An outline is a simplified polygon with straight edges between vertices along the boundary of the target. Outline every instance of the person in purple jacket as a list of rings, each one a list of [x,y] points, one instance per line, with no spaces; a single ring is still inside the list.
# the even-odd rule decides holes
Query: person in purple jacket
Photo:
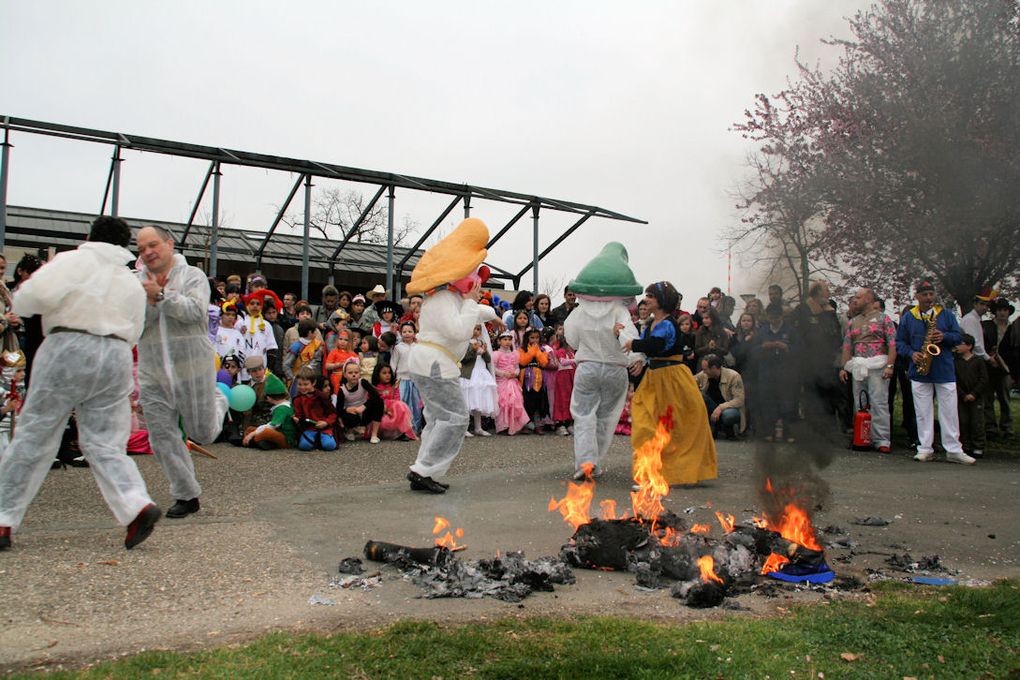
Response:
[[[933,285],[927,281],[922,281],[915,287],[915,297],[918,303],[903,316],[898,327],[896,341],[897,354],[910,358],[909,376],[912,388],[919,442],[914,459],[921,462],[933,461],[934,412],[933,399],[937,399],[941,439],[948,463],[975,464],[975,459],[963,452],[960,438],[953,348],[961,342],[962,334],[955,314],[935,304],[936,294]],[[923,361],[929,322],[934,318],[935,328],[930,341],[940,348],[941,353],[931,357],[930,370],[924,375],[918,374],[917,363]]]

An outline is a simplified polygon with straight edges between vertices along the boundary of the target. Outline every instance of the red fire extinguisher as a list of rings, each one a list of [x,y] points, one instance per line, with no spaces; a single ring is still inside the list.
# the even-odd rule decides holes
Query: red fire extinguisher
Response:
[[[872,419],[870,412],[870,402],[868,394],[866,390],[861,390],[860,395],[860,409],[855,413],[854,420],[852,450],[864,451],[872,449],[871,425]]]

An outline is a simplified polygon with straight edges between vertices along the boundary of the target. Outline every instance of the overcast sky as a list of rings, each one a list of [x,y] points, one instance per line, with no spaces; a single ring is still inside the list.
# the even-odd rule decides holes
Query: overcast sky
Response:
[[[592,219],[541,263],[543,283],[571,277],[609,239],[625,243],[640,283],[670,278],[691,301],[714,285],[727,286],[727,260],[720,234],[739,219],[731,194],[743,175],[748,144],[730,129],[759,92],[775,93],[793,72],[796,48],[810,62],[833,55],[820,38],[848,35],[845,18],[870,3],[854,0],[599,2],[205,2],[0,2],[0,114],[461,182],[591,204],[648,220],[649,226]],[[91,212],[99,210],[109,162],[110,148],[19,134],[14,136],[8,199],[10,204]],[[122,172],[121,215],[185,222],[206,169],[206,162],[126,152]],[[221,205],[226,225],[266,229],[295,178],[282,173],[225,167]],[[531,258],[531,222],[522,222],[489,253],[491,263],[519,271]],[[449,198],[398,191],[396,213],[429,225]],[[516,209],[477,201],[472,214],[486,220],[494,233]],[[542,213],[541,249],[574,220],[567,214]],[[751,279],[735,262],[733,294],[747,292]],[[376,187],[351,185],[371,195]]]

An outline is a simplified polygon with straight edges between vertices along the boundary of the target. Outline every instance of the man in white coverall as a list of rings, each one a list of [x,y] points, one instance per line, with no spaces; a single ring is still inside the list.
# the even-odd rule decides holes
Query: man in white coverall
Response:
[[[225,396],[215,387],[214,349],[209,339],[207,310],[210,293],[207,275],[196,267],[188,265],[183,255],[175,253],[171,234],[160,227],[148,226],[139,231],[136,239],[140,258],[140,280],[147,296],[145,311],[145,327],[138,345],[138,372],[140,400],[148,428],[150,443],[170,482],[170,490],[175,502],[165,515],[170,518],[181,518],[198,511],[201,491],[184,437],[202,444],[211,443],[219,435],[228,406]]]
[[[638,334],[626,305],[643,291],[629,267],[627,250],[619,242],[610,242],[588,263],[568,286],[581,302],[564,321],[564,338],[575,351],[576,369],[570,407],[574,421],[575,479],[580,480],[588,474],[596,478],[604,472],[603,459],[607,454],[626,399],[628,384],[628,367],[642,356],[623,352],[623,342],[636,339]]]
[[[41,315],[45,338],[34,359],[32,384],[17,423],[16,433],[0,464],[0,551],[11,546],[11,531],[17,529],[50,468],[72,409],[76,412],[80,446],[104,498],[119,523],[128,527],[124,547],[131,549],[146,539],[162,514],[151,499],[136,465],[125,453],[131,422],[129,394],[132,390],[132,347],[141,335],[145,310],[145,292],[127,265],[134,257],[126,248],[131,243],[130,227],[120,219],[102,216],[93,223],[87,241],[73,251],[60,253],[26,280],[15,294],[13,311],[20,316]]]

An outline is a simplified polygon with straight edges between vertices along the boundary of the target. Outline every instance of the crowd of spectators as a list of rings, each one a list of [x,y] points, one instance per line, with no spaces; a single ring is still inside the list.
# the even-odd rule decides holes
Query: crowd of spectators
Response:
[[[230,411],[221,438],[241,447],[336,450],[349,441],[415,440],[424,425],[420,396],[404,375],[408,349],[416,340],[422,296],[395,298],[380,284],[367,291],[348,291],[329,285],[321,290],[321,304],[313,305],[288,291],[278,296],[259,273],[209,280],[209,337],[218,358],[218,380],[226,393],[243,384],[256,395],[250,408]],[[909,305],[894,319],[873,290],[862,287],[840,311],[826,282],[816,281],[802,302],[791,307],[779,285],[768,286],[767,303],[752,296],[738,313],[736,299],[715,288],[695,300],[693,311],[678,310],[674,318],[680,336],[680,360],[693,374],[704,398],[706,415],[717,437],[794,442],[803,423],[830,423],[834,432],[850,435],[855,412],[868,407],[872,416],[871,446],[880,452],[891,452],[893,404],[899,392],[906,438],[917,448],[920,435],[910,376],[911,353],[897,352],[898,320],[912,313]],[[569,408],[575,360],[563,334],[563,323],[580,302],[568,288],[556,306],[549,295],[520,290],[509,301],[487,292],[482,300],[501,311],[507,330],[497,338],[480,325],[462,364],[462,385],[473,420],[468,436],[573,434]],[[974,296],[973,308],[960,322],[953,346],[961,444],[968,455],[980,458],[990,437],[1012,436],[1010,389],[1020,372],[1020,320],[1010,320],[1016,309],[1007,301],[984,290]],[[32,353],[42,340],[38,319],[19,319],[10,312],[11,290],[0,284],[0,336],[5,354],[23,349],[29,383]],[[17,388],[7,365],[0,418],[16,409]],[[13,290],[42,264],[31,255],[16,264]],[[632,321],[640,334],[650,325],[643,301],[632,306]],[[144,416],[136,404],[136,433],[144,428]],[[617,432],[629,432],[627,407]],[[0,256],[0,275],[8,264]]]

